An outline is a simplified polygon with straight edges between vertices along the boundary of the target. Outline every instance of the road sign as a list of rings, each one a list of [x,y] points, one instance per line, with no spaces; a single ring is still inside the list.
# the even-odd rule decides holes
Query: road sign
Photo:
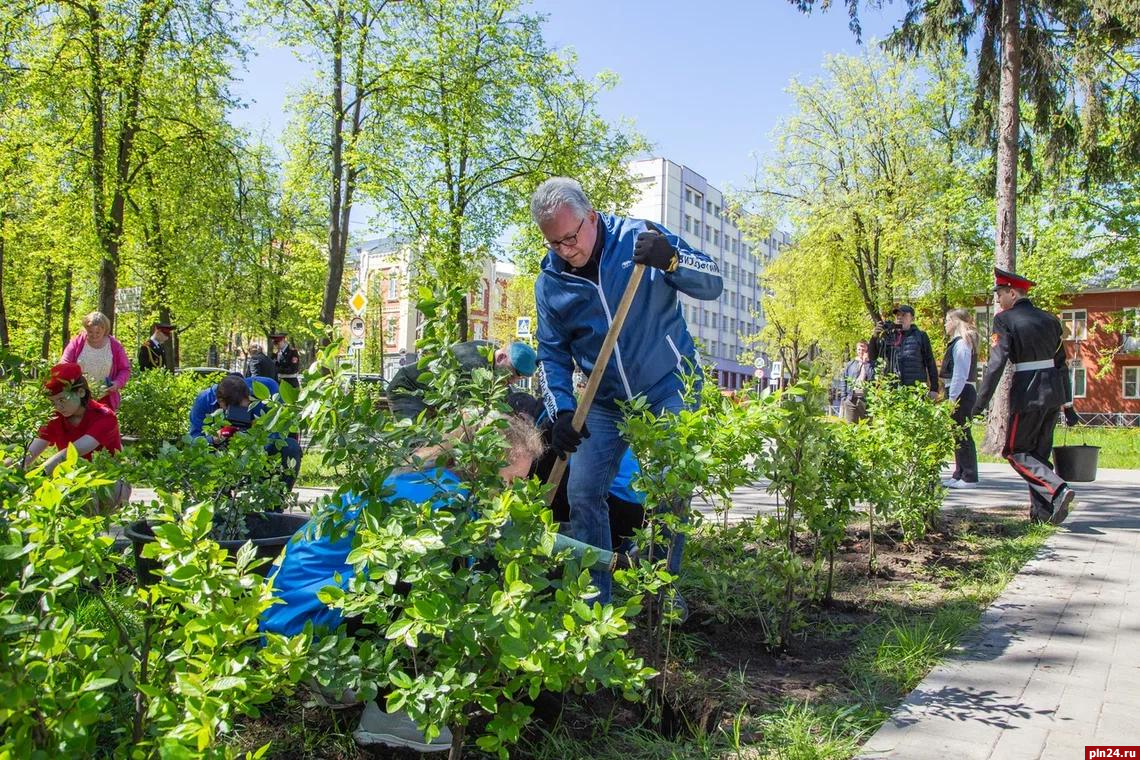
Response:
[[[775,386],[779,384],[783,374],[783,367],[781,361],[776,361],[772,363],[772,371],[769,380],[770,385]]]
[[[140,309],[141,301],[141,294],[142,290],[141,286],[132,286],[134,287],[121,288],[117,289],[115,295],[115,307],[117,312],[135,312]]]
[[[364,340],[361,338],[353,338],[350,343],[349,348],[349,353],[354,354],[360,352],[363,348],[364,344]]]
[[[521,316],[516,318],[516,337],[521,338],[531,338],[531,317],[527,316]]]
[[[353,317],[349,324],[351,333],[353,337],[359,339],[363,337],[365,333],[365,324],[363,319],[359,317]]]
[[[349,298],[349,308],[358,316],[362,315],[367,305],[367,298],[362,290],[358,290]]]

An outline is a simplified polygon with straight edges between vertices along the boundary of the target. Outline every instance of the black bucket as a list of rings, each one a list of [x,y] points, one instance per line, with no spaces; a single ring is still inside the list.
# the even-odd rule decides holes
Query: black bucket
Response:
[[[248,541],[255,545],[257,557],[275,560],[287,542],[309,519],[308,515],[289,514],[270,512],[258,512],[244,515],[249,536],[245,539],[222,541],[217,543],[232,556]],[[162,566],[153,559],[142,557],[142,550],[145,545],[155,540],[152,528],[147,520],[132,523],[124,529],[124,535],[132,542],[135,561],[136,578],[141,586],[150,586],[158,580],[157,572]],[[270,561],[257,567],[254,571],[264,576],[272,565]]]
[[[1087,445],[1076,445],[1072,446],[1057,446],[1053,448],[1055,467],[1055,471],[1059,477],[1068,482],[1093,482],[1096,478],[1098,462],[1099,447]]]

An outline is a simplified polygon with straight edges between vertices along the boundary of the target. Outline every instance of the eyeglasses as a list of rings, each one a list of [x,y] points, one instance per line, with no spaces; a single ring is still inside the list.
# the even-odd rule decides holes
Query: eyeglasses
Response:
[[[549,250],[557,252],[560,247],[571,247],[576,244],[578,235],[587,217],[583,217],[574,233],[565,237],[558,241],[546,241],[548,246]]]

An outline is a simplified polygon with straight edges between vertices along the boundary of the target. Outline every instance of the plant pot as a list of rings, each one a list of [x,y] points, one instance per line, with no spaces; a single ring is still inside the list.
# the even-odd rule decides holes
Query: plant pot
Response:
[[[1087,445],[1077,445],[1073,446],[1058,446],[1054,447],[1055,472],[1064,480],[1068,482],[1090,482],[1096,479],[1099,447]]]
[[[276,559],[282,548],[298,530],[308,522],[308,516],[304,515],[269,512],[258,512],[245,515],[248,537],[244,539],[221,541],[217,543],[232,556],[248,541],[255,545],[257,558]],[[148,521],[140,520],[125,527],[124,534],[132,542],[137,582],[142,586],[153,585],[158,579],[157,572],[161,566],[156,560],[141,556],[143,547],[155,540],[152,527]],[[259,574],[266,575],[272,563],[266,563],[254,570]]]

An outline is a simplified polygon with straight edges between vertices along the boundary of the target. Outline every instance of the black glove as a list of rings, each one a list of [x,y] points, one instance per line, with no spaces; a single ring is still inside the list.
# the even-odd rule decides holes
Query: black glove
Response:
[[[639,234],[634,245],[633,261],[638,264],[657,268],[667,272],[674,272],[678,265],[678,252],[659,231],[646,231]]]
[[[565,459],[567,454],[576,451],[583,438],[588,438],[590,434],[584,422],[581,431],[575,431],[572,425],[573,411],[563,410],[558,413],[552,427],[551,434],[552,447],[559,453],[560,458]]]
[[[1071,426],[1076,426],[1080,422],[1079,417],[1072,405],[1063,407],[1063,413],[1066,425]]]

